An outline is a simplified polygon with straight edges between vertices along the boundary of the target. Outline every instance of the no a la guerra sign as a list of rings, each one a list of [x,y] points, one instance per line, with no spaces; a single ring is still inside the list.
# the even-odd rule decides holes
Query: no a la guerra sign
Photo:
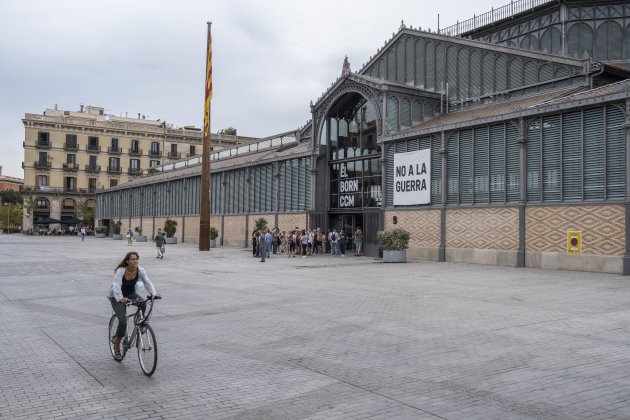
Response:
[[[394,156],[394,172],[393,177],[394,183],[393,187],[394,191],[394,205],[430,204],[430,188],[430,149],[425,149],[417,151],[404,153],[396,153]]]

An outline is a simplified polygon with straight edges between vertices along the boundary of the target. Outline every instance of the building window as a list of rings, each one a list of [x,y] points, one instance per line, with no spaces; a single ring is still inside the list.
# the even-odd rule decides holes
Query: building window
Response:
[[[41,146],[50,146],[49,133],[47,132],[39,132],[38,135],[38,145]]]
[[[39,162],[40,165],[46,165],[48,162],[48,153],[46,152],[39,152],[38,156],[39,158],[38,162]]]
[[[75,191],[76,189],[76,178],[74,177],[66,177],[65,180],[65,190],[68,191]]]
[[[66,134],[66,148],[71,149],[76,149],[77,147],[77,135],[73,134]]]
[[[192,145],[189,148],[189,156],[195,156],[196,154],[196,146]]]
[[[36,201],[36,205],[38,209],[47,209],[48,207],[48,200],[44,198],[38,198]]]
[[[37,186],[40,187],[46,187],[49,185],[48,180],[48,176],[46,175],[38,175],[37,178]]]
[[[139,145],[139,141],[137,140],[131,140],[131,148],[130,153],[134,154],[138,154],[140,152]]]
[[[130,162],[130,167],[131,171],[139,171],[140,169],[140,159],[131,159]]]
[[[75,208],[76,204],[74,200],[69,198],[67,198],[63,200],[63,209],[66,210],[71,210]]]
[[[152,168],[160,165],[160,161],[158,160],[151,160],[150,163],[150,167]]]
[[[90,136],[92,137],[88,137],[88,150],[91,151],[100,151],[99,143],[99,139],[98,137],[94,137]]]
[[[66,163],[71,164],[75,164],[76,162],[76,155],[74,154],[67,154],[67,156]]]
[[[109,185],[110,187],[114,187],[118,185],[118,180],[116,179],[110,179],[109,181]]]
[[[160,153],[160,149],[159,142],[152,142],[151,145],[151,155],[158,156]]]
[[[110,171],[119,171],[120,169],[120,158],[110,157],[109,160],[109,167]]]
[[[94,193],[96,192],[97,184],[97,178],[89,178],[88,181],[88,188],[90,193]]]

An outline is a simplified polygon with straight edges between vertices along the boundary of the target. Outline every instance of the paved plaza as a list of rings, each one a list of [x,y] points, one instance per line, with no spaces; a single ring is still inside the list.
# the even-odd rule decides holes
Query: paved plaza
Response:
[[[33,237],[0,234],[0,419],[69,418],[92,419],[504,419],[629,419],[630,411],[630,278],[615,275],[428,262],[384,265],[381,260],[364,257],[269,258],[263,265],[247,249],[221,248],[201,253],[194,244],[169,245],[164,261],[155,258],[155,244],[88,238],[83,243],[78,237]],[[121,364],[112,359],[107,344],[107,323],[113,311],[104,296],[111,282],[115,264],[130,249],[139,251],[142,265],[163,296],[152,319],[159,346],[158,369],[153,377],[145,377],[133,352]]]

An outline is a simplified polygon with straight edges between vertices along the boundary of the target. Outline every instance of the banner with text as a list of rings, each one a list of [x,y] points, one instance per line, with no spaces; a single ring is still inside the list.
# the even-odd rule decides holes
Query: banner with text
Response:
[[[431,153],[430,149],[424,149],[418,151],[394,154],[394,205],[429,204],[431,196],[430,189],[430,163]]]

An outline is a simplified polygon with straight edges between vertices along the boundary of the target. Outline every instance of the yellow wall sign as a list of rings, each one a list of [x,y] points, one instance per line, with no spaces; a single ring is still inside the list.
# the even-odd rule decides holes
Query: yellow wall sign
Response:
[[[582,232],[580,231],[567,231],[567,250],[568,254],[581,254],[581,248],[582,240],[581,242]]]

